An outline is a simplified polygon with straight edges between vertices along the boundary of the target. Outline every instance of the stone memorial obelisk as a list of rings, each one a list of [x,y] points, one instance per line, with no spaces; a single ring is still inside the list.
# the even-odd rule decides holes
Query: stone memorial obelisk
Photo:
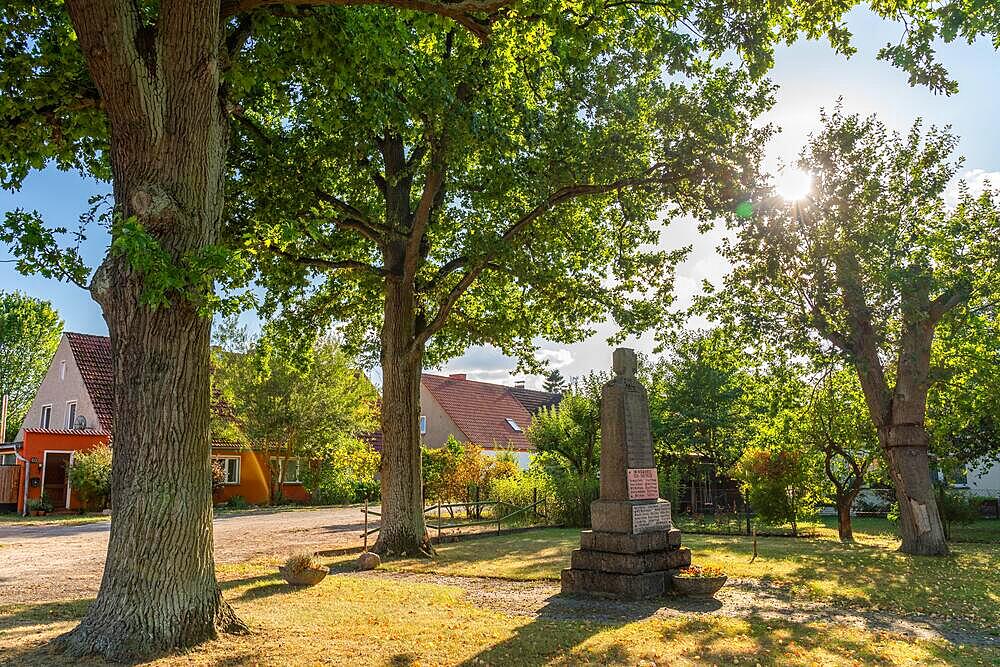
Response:
[[[672,527],[670,502],[659,498],[657,471],[654,464],[647,392],[635,377],[637,362],[633,349],[619,348],[613,352],[614,379],[602,387],[601,417],[600,498],[591,504],[591,529],[581,532],[581,548],[573,551],[570,568],[563,569],[561,580],[563,593],[594,593],[629,599],[639,599],[661,596],[669,589],[672,573],[691,564],[691,551],[680,546],[681,531]]]

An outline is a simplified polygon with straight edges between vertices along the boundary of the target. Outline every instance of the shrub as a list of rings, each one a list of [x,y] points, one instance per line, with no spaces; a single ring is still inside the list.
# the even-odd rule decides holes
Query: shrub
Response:
[[[551,522],[551,513],[556,507],[552,486],[549,480],[542,476],[521,473],[516,476],[495,479],[491,482],[490,491],[490,498],[516,508],[529,506],[536,500],[546,500],[546,511],[550,513],[548,518]],[[529,513],[527,519],[534,520],[534,515]],[[543,512],[540,507],[537,512]]]
[[[757,515],[763,522],[776,524],[791,523],[793,534],[797,533],[797,522],[814,514],[822,489],[822,480],[814,462],[806,452],[799,449],[775,446],[767,448],[753,447],[747,449],[733,469],[734,477],[741,482],[741,490]]]
[[[249,509],[251,506],[242,495],[234,495],[227,501],[226,505],[228,509],[239,510]]]
[[[103,509],[110,494],[111,485],[112,451],[108,445],[101,445],[88,451],[79,453],[74,456],[74,460],[68,471],[69,481],[84,508],[91,509]]]
[[[359,502],[367,498],[371,500],[378,497],[379,484],[377,478],[380,462],[380,455],[367,443],[353,438],[344,440],[331,450],[318,466],[302,470],[302,480],[314,503],[321,504],[343,504]]]
[[[226,484],[226,472],[223,463],[217,460],[213,460],[211,463],[211,488],[213,496]]]
[[[952,529],[954,525],[968,525],[980,518],[980,508],[983,498],[969,494],[965,492],[944,487],[944,485],[937,485],[937,503],[946,539],[952,540]]]
[[[599,481],[594,477],[581,478],[572,474],[560,474],[550,478],[553,487],[554,503],[552,517],[556,523],[574,527],[586,527],[590,525],[590,504],[599,497]]]

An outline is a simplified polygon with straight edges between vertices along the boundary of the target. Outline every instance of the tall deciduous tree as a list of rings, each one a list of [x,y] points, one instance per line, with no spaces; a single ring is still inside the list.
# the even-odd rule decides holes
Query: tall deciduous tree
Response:
[[[750,436],[750,422],[755,412],[755,398],[761,379],[756,376],[755,362],[741,349],[739,341],[722,327],[707,331],[683,332],[669,348],[666,355],[650,368],[648,381],[652,429],[658,455],[662,459],[684,460],[695,457],[722,468],[730,468],[740,456]]]
[[[948,552],[930,481],[925,423],[935,329],[944,320],[957,328],[979,309],[995,304],[1000,270],[1000,212],[996,193],[987,191],[978,197],[963,187],[956,206],[946,205],[944,192],[959,166],[950,159],[956,140],[948,132],[915,124],[905,136],[890,132],[876,119],[843,114],[840,109],[822,115],[822,129],[811,137],[797,164],[814,175],[813,193],[803,202],[762,205],[753,219],[737,230],[736,238],[723,249],[736,268],[728,278],[722,317],[727,309],[762,334],[806,353],[843,356],[857,373],[899,501],[902,551],[913,554],[944,554]]]
[[[304,351],[266,325],[264,335],[256,339],[248,338],[243,328],[219,328],[228,335],[216,335],[217,346],[213,351],[213,392],[228,412],[216,421],[215,435],[248,445],[255,451],[267,452],[272,482],[272,500],[276,500],[283,482],[284,462],[271,467],[270,460],[284,461],[290,457],[306,457],[311,460],[327,460],[347,443],[376,429],[378,394],[373,386],[333,338],[321,337]]]
[[[0,186],[16,190],[30,171],[49,164],[111,181],[113,196],[110,251],[91,279],[76,250],[61,250],[58,235],[45,226],[36,212],[8,212],[2,240],[11,243],[23,269],[70,280],[87,290],[101,307],[111,336],[114,384],[113,520],[101,589],[80,625],[60,640],[61,646],[75,656],[95,652],[118,661],[194,644],[225,630],[245,630],[222,596],[214,574],[210,497],[209,342],[215,283],[240,276],[241,270],[220,242],[230,113],[238,107],[239,83],[260,74],[233,68],[251,42],[258,15],[298,13],[268,0],[133,0],[13,0],[0,7]],[[378,5],[420,10],[449,17],[480,35],[487,31],[485,16],[506,4],[501,0],[467,0],[457,3],[416,0],[310,0],[301,4]]]
[[[629,334],[655,325],[671,300],[673,265],[682,254],[658,251],[657,215],[664,210],[706,219],[730,210],[755,180],[760,148],[770,130],[753,130],[751,122],[770,104],[770,90],[740,69],[711,66],[671,12],[642,5],[614,6],[544,21],[496,20],[487,44],[435,18],[418,19],[379,11],[330,13],[326,22],[272,29],[254,51],[274,63],[288,63],[289,75],[250,91],[241,116],[245,138],[234,162],[233,226],[260,257],[265,284],[296,322],[343,321],[346,340],[380,360],[383,377],[382,517],[377,551],[412,554],[425,548],[419,469],[419,377],[424,364],[435,365],[474,344],[489,343],[531,364],[534,338],[573,342],[588,334],[592,324],[611,317]],[[355,39],[368,31],[396,37],[382,41]],[[333,43],[355,47],[325,59]],[[317,52],[307,65],[298,64],[302,48]]]
[[[8,396],[8,408],[6,426],[6,439],[12,439],[16,436],[27,411],[56,351],[64,324],[49,302],[31,298],[19,292],[0,292],[0,396]]]

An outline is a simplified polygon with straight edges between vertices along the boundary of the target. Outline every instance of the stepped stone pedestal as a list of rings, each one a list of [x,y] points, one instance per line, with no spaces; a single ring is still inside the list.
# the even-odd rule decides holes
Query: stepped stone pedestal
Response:
[[[601,415],[602,435],[600,497],[590,505],[592,529],[581,533],[581,548],[573,551],[570,567],[561,572],[562,593],[586,593],[607,595],[627,599],[641,599],[661,596],[669,589],[672,573],[691,564],[691,552],[681,546],[681,531],[672,527],[670,503],[659,498],[657,474],[652,454],[652,443],[647,397],[644,387],[635,379],[636,359],[633,350],[620,348],[613,353],[615,378],[602,388]]]

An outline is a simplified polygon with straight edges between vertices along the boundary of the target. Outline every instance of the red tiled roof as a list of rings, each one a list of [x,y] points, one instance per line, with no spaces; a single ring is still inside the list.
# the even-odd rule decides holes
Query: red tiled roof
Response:
[[[370,433],[362,434],[359,437],[360,440],[370,445],[375,451],[380,452],[382,451],[383,441],[383,434],[379,429]]]
[[[111,347],[109,337],[68,332],[66,336],[102,429],[108,431],[112,428],[114,403]]]
[[[110,338],[106,336],[66,332],[69,344],[100,423],[101,430],[110,432],[113,422],[113,380]],[[233,413],[232,407],[227,404],[217,391],[213,390],[211,410],[214,416],[228,422],[239,425]],[[219,440],[225,447],[230,441]]]
[[[542,408],[557,405],[562,399],[562,394],[529,389],[522,387],[513,387],[510,390],[515,399],[519,401],[533,416]]]
[[[531,417],[525,406],[515,399],[510,387],[458,378],[423,374],[421,378],[422,383],[462,432],[468,440],[484,447],[499,446],[522,450],[532,449],[524,433],[531,422]],[[507,421],[512,419],[522,430],[517,432]]]

